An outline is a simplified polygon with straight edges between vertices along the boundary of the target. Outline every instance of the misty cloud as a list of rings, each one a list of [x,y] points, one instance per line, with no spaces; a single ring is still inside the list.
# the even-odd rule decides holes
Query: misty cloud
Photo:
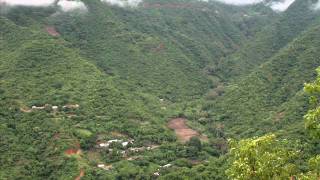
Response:
[[[228,4],[237,5],[247,5],[259,3],[265,1],[263,0],[214,0],[217,1]],[[205,0],[203,1],[207,1],[209,0]]]
[[[42,7],[46,7],[55,4],[56,1],[58,6],[60,7],[62,11],[67,12],[67,11],[82,10],[87,10],[87,8],[83,2],[79,0],[58,0],[60,1],[52,0],[0,0],[0,4],[4,4],[8,6],[29,6]]]
[[[260,3],[264,3],[275,11],[284,11],[296,0],[284,0],[275,2],[267,3],[266,4],[266,0],[215,0],[213,1],[218,1],[226,4],[237,5],[239,6],[244,5],[250,5]],[[207,2],[211,0],[209,0],[201,0]]]
[[[135,7],[139,5],[143,0],[102,0],[100,1],[105,2],[111,5],[114,5],[122,7]]]
[[[320,10],[320,1],[319,1],[313,5],[312,8],[314,10]]]
[[[284,11],[296,0],[285,0],[281,2],[272,2],[270,5],[271,8],[276,11]]]
[[[0,4],[3,4],[1,3],[11,6],[17,6],[15,5],[22,6],[48,6],[54,3],[56,1],[54,0],[0,0]]]
[[[72,1],[64,0],[60,0],[57,5],[61,7],[62,11],[66,12],[69,11],[79,10],[86,11],[87,9],[87,8],[83,2],[79,1]]]

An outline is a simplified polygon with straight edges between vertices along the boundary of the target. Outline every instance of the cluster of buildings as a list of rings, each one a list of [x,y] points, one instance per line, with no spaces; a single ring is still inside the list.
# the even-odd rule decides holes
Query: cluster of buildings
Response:
[[[35,106],[35,105],[30,108],[32,109],[28,108],[20,108],[21,111],[24,112],[28,113],[39,110],[51,109],[53,112],[57,112],[59,110],[59,106],[52,105],[48,104],[43,105],[45,106]],[[63,109],[77,109],[81,106],[77,104],[68,104],[61,107]]]

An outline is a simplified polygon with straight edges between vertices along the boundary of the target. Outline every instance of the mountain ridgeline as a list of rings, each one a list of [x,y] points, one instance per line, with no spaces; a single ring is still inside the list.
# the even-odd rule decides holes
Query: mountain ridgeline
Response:
[[[276,12],[263,3],[245,6],[235,6],[213,1],[181,0],[163,1],[145,0],[136,7],[120,7],[96,0],[82,0],[87,9],[62,12],[56,4],[47,7],[11,6],[0,5],[0,179],[184,179],[257,179],[301,177],[307,179],[312,177],[312,164],[320,163],[313,157],[319,154],[319,142],[309,137],[304,128],[303,117],[312,106],[303,88],[305,83],[314,81],[317,75],[315,70],[320,64],[320,12],[311,8],[317,1],[307,0],[296,0],[285,12]],[[266,146],[254,152],[261,153],[269,151],[291,163],[280,167],[273,172],[281,171],[277,176],[260,174],[248,175],[237,176],[236,158],[242,153],[249,154],[249,143],[259,141]],[[303,154],[291,161],[290,151],[298,151]],[[276,141],[275,136],[287,140]],[[271,144],[278,147],[272,151]],[[228,138],[234,138],[228,145]],[[238,154],[233,149],[240,149]]]

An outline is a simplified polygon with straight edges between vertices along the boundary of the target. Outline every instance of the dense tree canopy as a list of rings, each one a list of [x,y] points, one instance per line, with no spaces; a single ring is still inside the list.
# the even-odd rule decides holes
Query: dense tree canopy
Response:
[[[320,68],[318,68],[317,71],[318,72],[318,76],[315,82],[314,83],[306,84],[305,87],[305,92],[306,92],[311,96],[310,99],[310,103],[312,104],[313,108],[314,109],[309,110],[309,111],[305,116],[305,125],[307,129],[313,137],[319,140],[320,140]]]
[[[296,0],[288,10],[282,13],[276,13],[263,3],[249,6],[232,6],[214,1],[182,0],[145,0],[136,7],[118,7],[96,0],[81,0],[87,7],[86,11],[77,10],[64,12],[55,4],[48,7],[5,6],[0,2],[0,179],[206,179],[211,180],[240,179],[287,179],[291,177],[314,179],[319,177],[319,116],[320,79],[305,86],[305,91],[311,96],[310,105],[302,87],[305,82],[312,82],[316,75],[313,70],[320,65],[320,11],[311,10],[314,0]],[[303,127],[303,115],[305,115],[305,126],[313,138],[308,135]],[[173,119],[181,119],[174,124]]]
[[[285,148],[288,142],[286,141],[278,141],[275,135],[267,135],[262,137],[243,140],[239,142],[230,141],[230,154],[232,158],[232,162],[230,167],[226,172],[230,179],[244,180],[279,179],[286,179],[295,174],[296,168],[292,161],[298,154],[298,152],[289,151]]]

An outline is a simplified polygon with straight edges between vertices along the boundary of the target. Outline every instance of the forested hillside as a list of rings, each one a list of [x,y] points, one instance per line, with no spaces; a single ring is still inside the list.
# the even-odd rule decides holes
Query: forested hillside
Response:
[[[284,12],[273,11],[270,4],[276,1],[265,1],[256,4],[237,6],[214,1],[182,0],[163,1],[147,0],[134,4],[112,1],[89,0],[69,1],[59,0],[47,5],[12,5],[9,0],[0,1],[0,179],[189,179],[315,179],[319,178],[319,153],[318,80],[312,83],[317,75],[315,70],[320,64],[320,11],[314,8],[316,1],[308,0],[297,0]]]
[[[243,79],[227,87],[225,94],[217,99],[214,104],[209,103],[204,108],[210,110],[217,121],[225,124],[226,130],[234,131],[233,134],[244,136],[261,135],[281,129],[283,134],[297,135],[297,131],[303,131],[302,118],[306,111],[307,100],[305,96],[302,92],[304,82],[309,81],[315,77],[315,71],[310,70],[320,66],[319,55],[319,25],[306,31],[293,41]],[[241,131],[245,127],[251,127],[245,131]],[[288,132],[289,130],[294,132]]]
[[[231,14],[227,13],[228,9],[222,5],[216,4],[208,5],[193,1],[183,2],[176,2],[165,2],[158,7],[154,7],[152,2],[144,4],[140,9],[126,9],[117,7],[99,6],[93,6],[92,13],[81,16],[63,15],[49,19],[56,27],[66,40],[71,41],[73,45],[82,50],[83,55],[92,60],[107,73],[116,74],[132,83],[134,87],[146,92],[174,101],[194,97],[198,98],[202,95],[212,86],[200,70],[210,63],[217,62],[219,58],[233,51],[239,47],[248,34],[253,34],[245,29],[255,25],[250,24],[244,15],[257,13],[253,8],[249,10],[235,9]],[[274,13],[264,10],[261,15],[257,15],[258,23],[269,22],[263,16]]]
[[[253,40],[249,40],[240,50],[230,56],[228,56],[220,61],[220,62],[217,66],[217,70],[214,74],[216,73],[219,77],[223,77],[227,81],[236,77],[245,75],[266,61],[281,49],[285,47],[288,43],[295,39],[299,34],[307,29],[310,25],[315,24],[319,21],[319,13],[314,11],[310,11],[310,5],[312,1],[306,0],[298,0],[290,6],[288,10],[283,13],[281,17],[277,19],[270,24],[264,27],[264,29],[257,33],[255,38]]]

